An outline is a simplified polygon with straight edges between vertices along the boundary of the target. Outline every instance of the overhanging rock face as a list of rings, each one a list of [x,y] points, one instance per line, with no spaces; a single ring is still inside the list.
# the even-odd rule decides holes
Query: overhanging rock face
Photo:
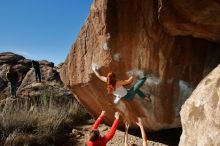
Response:
[[[218,0],[199,0],[201,1],[195,0],[161,0],[159,6],[160,4],[159,15],[159,20],[160,22],[170,34],[174,35],[178,35],[182,36],[191,35],[195,37],[200,38],[208,39],[208,40],[220,42],[220,8],[220,1]]]
[[[158,17],[159,15],[158,11],[162,8],[161,3],[153,0],[140,0],[136,1],[132,0],[95,0],[91,7],[90,14],[80,32],[77,39],[72,48],[61,70],[61,77],[64,82],[72,91],[92,115],[98,116],[103,109],[108,112],[105,122],[109,124],[114,120],[114,111],[121,111],[123,118],[131,123],[133,128],[136,128],[135,122],[138,115],[143,118],[145,128],[153,131],[181,126],[179,113],[181,106],[189,96],[194,88],[199,82],[211,69],[217,65],[219,61],[220,49],[218,44],[202,39],[189,36],[180,36],[174,35],[167,31],[166,27],[159,23]],[[111,70],[117,74],[118,78],[127,79],[129,74],[136,76],[143,72],[149,76],[141,90],[146,93],[151,93],[152,103],[147,103],[137,96],[131,101],[121,100],[117,106],[113,104],[114,97],[107,94],[105,83],[97,79],[91,69],[91,63],[97,63],[100,67],[99,73],[105,75]]]

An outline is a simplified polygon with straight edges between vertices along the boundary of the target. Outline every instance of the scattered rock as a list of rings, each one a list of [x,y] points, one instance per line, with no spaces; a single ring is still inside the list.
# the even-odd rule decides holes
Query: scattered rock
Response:
[[[75,138],[81,138],[79,137],[84,136],[83,132],[76,129],[72,129],[72,133]]]

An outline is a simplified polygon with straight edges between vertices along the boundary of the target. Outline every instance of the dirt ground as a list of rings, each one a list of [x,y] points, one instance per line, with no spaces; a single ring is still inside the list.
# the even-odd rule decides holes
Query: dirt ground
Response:
[[[75,144],[77,146],[85,146],[85,142],[87,138],[89,131],[92,125],[90,124],[86,125],[79,126],[72,130],[72,132],[74,136],[77,141]],[[108,142],[107,146],[123,146],[124,144],[124,132],[119,130],[117,130],[115,134],[115,135],[112,140]],[[139,137],[129,134],[128,138],[129,140],[129,144],[134,144],[132,143],[139,145],[137,146],[142,146],[142,139]],[[109,131],[110,127],[103,124],[100,124],[99,127],[100,132],[103,136],[104,135]],[[168,146],[168,145],[161,143],[148,140],[148,146]]]

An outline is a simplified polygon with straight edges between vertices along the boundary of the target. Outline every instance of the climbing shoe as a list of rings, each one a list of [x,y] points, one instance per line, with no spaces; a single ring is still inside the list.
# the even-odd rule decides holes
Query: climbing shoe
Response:
[[[121,98],[120,97],[116,97],[114,101],[115,104],[118,104]]]

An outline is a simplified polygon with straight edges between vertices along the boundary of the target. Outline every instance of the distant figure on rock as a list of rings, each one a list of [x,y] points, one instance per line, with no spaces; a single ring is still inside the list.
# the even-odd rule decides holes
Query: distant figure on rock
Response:
[[[17,71],[11,67],[10,67],[7,73],[6,74],[6,78],[10,83],[10,89],[11,97],[14,98],[16,97],[17,84],[19,80],[19,76]]]
[[[143,141],[143,146],[148,146],[147,141],[147,137],[145,132],[144,129],[142,121],[140,117],[138,117],[138,122],[135,123],[140,127],[138,128],[140,128]],[[126,121],[125,123],[125,138],[124,136],[125,145],[123,146],[129,146],[128,143],[128,133],[129,125]],[[132,146],[138,146],[136,144],[132,144]]]
[[[115,112],[115,120],[110,130],[106,135],[102,137],[100,134],[99,130],[97,129],[104,116],[106,112],[104,111],[102,111],[100,115],[93,125],[92,128],[91,133],[90,131],[89,137],[87,143],[88,146],[106,146],[107,142],[111,140],[114,135],[119,124],[119,116],[120,116],[118,112]]]
[[[115,73],[111,72],[108,73],[107,76],[108,77],[102,76],[99,74],[94,66],[92,66],[92,69],[98,78],[103,81],[106,82],[107,86],[107,90],[109,94],[112,94],[117,97],[115,98],[114,103],[117,104],[120,100],[122,98],[129,100],[133,99],[136,94],[150,102],[151,102],[150,96],[148,93],[147,97],[140,89],[140,88],[144,83],[146,81],[146,77],[143,77],[138,80],[138,81],[134,86],[127,90],[124,86],[132,83],[133,79],[132,75],[131,77],[130,77],[126,80],[120,80],[116,79],[116,77]]]
[[[41,82],[41,76],[40,65],[38,61],[32,60],[32,65],[35,71],[35,77],[37,82]]]

